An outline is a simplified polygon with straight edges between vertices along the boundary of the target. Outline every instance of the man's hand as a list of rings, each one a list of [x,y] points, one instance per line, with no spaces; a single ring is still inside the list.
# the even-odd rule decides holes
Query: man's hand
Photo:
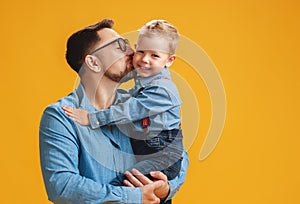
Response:
[[[163,184],[163,181],[157,181],[143,186],[141,187],[142,189],[142,203],[145,204],[158,204],[160,203],[160,199],[156,196],[155,191],[160,188]]]
[[[153,190],[155,191],[154,192],[157,197],[163,199],[167,197],[169,193],[170,188],[168,183],[167,176],[161,172],[159,171],[150,172],[150,174],[155,180],[153,181],[139,172],[138,170],[134,169],[133,168],[132,173],[126,171],[125,174],[128,180],[124,180],[124,184],[127,186],[132,187],[142,187],[146,185],[158,182],[162,182],[162,185]]]
[[[163,199],[167,197],[169,195],[170,187],[168,183],[168,180],[166,175],[159,171],[153,171],[155,172],[150,172],[150,174],[155,180],[156,181],[163,181],[164,184],[159,188],[158,187],[155,191],[155,195],[160,198]]]
[[[90,125],[90,122],[88,116],[88,112],[84,110],[80,109],[73,108],[66,106],[62,107],[62,108],[67,116],[68,116],[73,120],[81,125],[86,125],[84,126]]]

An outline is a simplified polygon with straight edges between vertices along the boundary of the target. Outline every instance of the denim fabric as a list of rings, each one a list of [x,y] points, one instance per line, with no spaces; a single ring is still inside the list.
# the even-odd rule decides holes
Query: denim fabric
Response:
[[[108,109],[90,113],[89,117],[92,128],[97,128],[103,125],[112,124],[116,124],[124,134],[131,136],[134,135],[139,139],[144,139],[143,129],[141,126],[141,119],[148,117],[150,118],[149,132],[159,132],[163,130],[168,130],[177,129],[181,123],[180,110],[181,100],[176,85],[172,82],[169,70],[165,67],[162,72],[156,75],[147,78],[135,77],[135,86],[129,91],[132,97],[124,98],[122,103],[120,103],[116,106],[112,106]],[[137,135],[138,131],[143,134]],[[123,126],[124,123],[128,126]]]
[[[131,142],[133,147],[133,150],[136,156],[137,162],[134,167],[141,171],[142,174],[147,174],[151,171],[161,171],[167,175],[169,180],[173,179],[179,174],[182,157],[183,148],[182,139],[182,129],[174,129],[172,130],[168,130],[160,132],[156,137],[150,138],[146,140],[138,140],[132,139]]]
[[[169,200],[165,202],[162,201],[161,203],[168,204],[172,204],[172,200]]]
[[[89,116],[92,128],[96,128],[103,125],[112,124],[117,125],[122,132],[130,137],[132,141],[132,146],[138,162],[134,167],[146,175],[151,171],[158,170],[162,171],[171,179],[175,178],[178,174],[181,163],[181,156],[183,151],[182,138],[182,131],[177,132],[181,122],[180,111],[181,100],[176,86],[172,81],[168,68],[164,68],[160,74],[145,78],[136,76],[134,78],[135,82],[135,86],[129,91],[132,97],[124,98],[122,103],[112,106],[108,109],[90,113]],[[121,186],[124,176],[121,175],[110,183]],[[149,118],[149,124],[146,131],[143,129],[141,120],[146,117]]]
[[[131,141],[136,158],[137,162],[132,168],[139,170],[142,174],[146,175],[150,178],[149,172],[154,171],[161,171],[166,174],[169,180],[173,179],[179,174],[181,165],[183,149],[182,140],[182,129],[174,129],[160,132],[156,137],[145,140],[138,140],[132,139]],[[110,183],[116,185],[122,185],[122,181],[125,179],[125,175],[121,174]]]
[[[96,110],[89,102],[86,96],[82,85],[80,84],[77,89],[69,95],[63,98],[54,104],[49,105],[45,110],[42,117],[40,125],[40,159],[42,172],[45,185],[49,200],[55,203],[76,204],[97,204],[109,202],[110,203],[141,203],[142,199],[141,189],[118,186],[109,185],[110,181],[122,172],[135,164],[135,157],[133,153],[129,138],[126,136],[114,125],[110,129],[107,125],[97,129],[92,129],[86,126],[81,126],[74,122],[64,114],[62,107],[67,106],[84,109],[90,112]],[[174,179],[169,181],[170,187],[170,194],[166,200],[172,198],[184,181],[188,164],[188,158],[186,152],[184,152],[182,167],[179,175]],[[116,97],[115,103],[122,102],[122,98],[128,94],[124,91],[118,90]]]

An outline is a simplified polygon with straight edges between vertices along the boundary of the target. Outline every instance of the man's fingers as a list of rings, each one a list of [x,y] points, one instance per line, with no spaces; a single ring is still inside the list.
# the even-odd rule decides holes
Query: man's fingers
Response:
[[[160,203],[160,199],[157,197],[153,197],[153,201],[151,203],[155,204],[159,204]]]
[[[127,180],[124,180],[123,183],[125,186],[130,187],[136,187]]]
[[[154,178],[158,180],[162,180],[167,181],[168,180],[166,175],[159,171],[152,171],[154,172],[150,172],[150,175]]]
[[[137,178],[130,173],[131,172],[126,171],[125,174],[129,182],[135,187],[142,187],[143,185]]]
[[[158,180],[160,181],[156,181],[151,184],[148,185],[152,185],[154,189],[160,188],[164,183],[162,180]]]
[[[161,180],[151,183],[146,185],[142,187],[142,194],[143,192],[142,203],[145,204],[158,204],[160,203],[160,199],[159,198],[155,193],[155,191],[159,189],[163,184],[164,182]]]
[[[147,177],[141,173],[136,169],[132,169],[132,172],[135,177],[144,185],[149,184],[154,182],[152,181]]]

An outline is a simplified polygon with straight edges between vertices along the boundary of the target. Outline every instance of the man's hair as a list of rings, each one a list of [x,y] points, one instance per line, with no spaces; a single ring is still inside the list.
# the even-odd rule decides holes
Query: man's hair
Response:
[[[163,38],[168,41],[169,41],[169,50],[171,54],[175,54],[176,49],[180,38],[179,33],[176,28],[165,20],[152,20],[144,25],[140,30],[139,28],[139,34],[140,36],[153,37],[158,37]]]
[[[91,25],[80,30],[76,32],[70,36],[67,42],[66,59],[71,68],[78,73],[84,62],[85,58],[85,56],[89,54],[92,50],[91,50],[95,44],[101,40],[97,33],[97,31],[98,31],[104,28],[112,28],[114,24],[113,20],[109,19],[103,19],[103,20],[93,25]]]

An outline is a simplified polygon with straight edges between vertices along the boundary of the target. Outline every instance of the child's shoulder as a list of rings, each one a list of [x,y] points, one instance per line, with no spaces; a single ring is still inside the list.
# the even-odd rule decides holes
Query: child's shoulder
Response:
[[[157,88],[162,89],[169,93],[170,94],[171,92],[173,96],[179,96],[179,92],[177,87],[175,83],[173,82],[171,78],[159,78],[154,80],[150,83],[149,83],[147,87],[150,88]]]
[[[165,87],[172,86],[176,86],[174,82],[172,81],[171,77],[163,76],[159,77],[157,77],[152,79],[152,80],[147,83],[147,86],[160,86]]]

